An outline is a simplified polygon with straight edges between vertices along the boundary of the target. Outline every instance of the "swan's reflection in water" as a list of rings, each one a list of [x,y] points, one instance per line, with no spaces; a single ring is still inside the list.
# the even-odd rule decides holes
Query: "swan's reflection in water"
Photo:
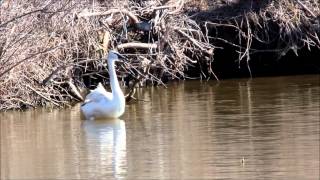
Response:
[[[82,127],[83,127],[86,143],[84,143],[87,149],[88,157],[94,155],[96,157],[89,157],[91,161],[88,167],[92,167],[96,169],[89,169],[89,175],[95,175],[100,174],[102,177],[107,175],[108,176],[112,175],[115,178],[120,178],[125,176],[127,171],[126,148],[126,132],[125,121],[118,119],[112,120],[89,120],[83,121]],[[95,178],[100,178],[99,176]]]

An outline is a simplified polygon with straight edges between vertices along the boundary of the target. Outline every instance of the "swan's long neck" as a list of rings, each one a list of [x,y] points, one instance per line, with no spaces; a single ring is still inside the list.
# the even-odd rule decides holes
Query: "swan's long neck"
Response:
[[[115,65],[114,61],[108,61],[108,65],[110,80],[111,85],[112,93],[114,96],[115,97],[120,95],[124,96],[123,95],[121,88],[120,88],[116,73],[115,69]]]

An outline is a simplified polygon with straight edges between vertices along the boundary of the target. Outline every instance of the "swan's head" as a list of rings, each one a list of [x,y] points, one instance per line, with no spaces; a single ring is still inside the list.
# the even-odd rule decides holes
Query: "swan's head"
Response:
[[[109,63],[110,62],[123,61],[118,58],[123,56],[121,55],[117,52],[112,50],[110,51],[109,51],[107,59]]]

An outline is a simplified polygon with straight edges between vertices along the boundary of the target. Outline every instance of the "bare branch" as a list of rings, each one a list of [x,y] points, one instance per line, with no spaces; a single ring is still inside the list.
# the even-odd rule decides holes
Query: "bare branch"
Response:
[[[157,44],[143,43],[123,43],[125,44],[121,44],[116,47],[119,49],[135,48],[144,49],[156,49],[158,47]]]
[[[131,12],[127,10],[123,9],[110,9],[110,10],[103,12],[93,12],[95,13],[83,12],[78,14],[80,18],[81,17],[85,17],[98,16],[106,16],[117,13],[121,13],[126,15],[132,19],[135,24],[139,23],[139,21],[138,17]]]

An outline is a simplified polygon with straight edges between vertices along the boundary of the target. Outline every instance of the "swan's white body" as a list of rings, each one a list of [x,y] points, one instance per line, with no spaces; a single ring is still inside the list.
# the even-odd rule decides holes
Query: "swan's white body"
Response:
[[[112,93],[106,91],[104,87],[99,83],[96,89],[92,90],[86,97],[84,102],[81,106],[81,110],[86,119],[107,118],[118,118],[124,113],[125,109],[125,98],[123,93],[120,87],[116,74],[115,67],[114,68],[115,63],[118,59],[117,53],[110,51],[107,59],[110,79]]]

